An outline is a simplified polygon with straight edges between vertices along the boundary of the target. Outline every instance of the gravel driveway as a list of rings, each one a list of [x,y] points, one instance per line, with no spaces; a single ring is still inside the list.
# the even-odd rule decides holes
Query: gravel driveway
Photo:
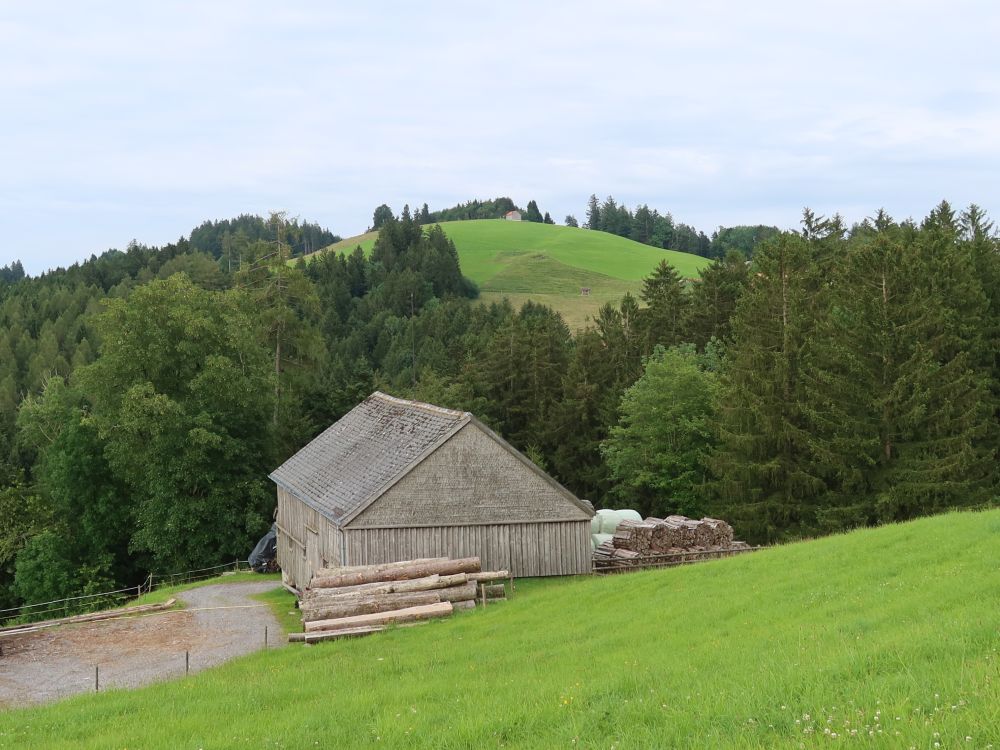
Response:
[[[95,666],[99,666],[100,688],[135,687],[156,681],[183,676],[185,672],[185,651],[190,653],[190,671],[195,672],[263,648],[266,626],[269,648],[286,644],[284,633],[269,607],[248,597],[279,587],[280,583],[270,580],[261,582],[225,583],[196,588],[177,595],[185,609],[109,621],[63,626],[2,640],[3,654],[0,658],[0,707],[47,702],[76,693],[95,690]]]

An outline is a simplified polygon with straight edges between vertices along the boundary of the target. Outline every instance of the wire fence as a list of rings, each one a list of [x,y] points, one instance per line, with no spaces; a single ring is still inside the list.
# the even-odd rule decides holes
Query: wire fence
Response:
[[[56,649],[52,644],[35,649],[19,647],[15,641],[5,647],[3,673],[4,679],[0,681],[0,706],[21,706],[49,702],[75,694],[136,687],[164,680],[182,678],[242,655],[286,646],[287,637],[280,625],[251,612],[270,614],[269,605],[263,604],[237,606],[203,607],[184,610],[183,614],[210,615],[210,620],[177,621],[172,618],[183,616],[179,609],[129,617],[129,630],[62,642]],[[121,649],[118,639],[143,633],[143,647],[139,649]],[[228,637],[221,639],[209,636],[224,631]]]
[[[238,559],[233,562],[192,570],[166,574],[150,573],[145,580],[136,585],[109,591],[83,594],[49,601],[26,604],[0,610],[0,626],[17,625],[87,613],[99,610],[123,606],[129,602],[160,588],[174,586],[206,580],[230,572],[251,571],[248,561]]]

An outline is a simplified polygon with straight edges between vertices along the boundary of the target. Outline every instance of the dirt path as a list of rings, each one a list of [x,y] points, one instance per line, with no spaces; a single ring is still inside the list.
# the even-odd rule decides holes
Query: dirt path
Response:
[[[2,640],[3,654],[0,658],[0,706],[13,706],[47,702],[76,693],[95,690],[95,665],[99,666],[100,688],[131,687],[185,675],[185,651],[190,653],[190,671],[195,672],[263,648],[266,626],[270,648],[284,645],[285,641],[280,625],[267,606],[248,597],[280,586],[276,580],[244,583],[218,584],[189,590],[177,596],[186,609],[119,620],[64,626]]]

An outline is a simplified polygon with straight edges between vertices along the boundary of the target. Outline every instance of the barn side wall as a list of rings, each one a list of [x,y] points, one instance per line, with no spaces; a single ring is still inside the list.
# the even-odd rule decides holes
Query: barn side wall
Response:
[[[342,532],[330,521],[283,488],[278,487],[277,542],[277,556],[284,583],[301,588],[308,585],[314,571],[321,567],[340,565],[342,550]]]
[[[447,556],[454,557],[480,556],[484,570],[509,570],[516,577],[551,576],[590,573],[591,567],[590,522],[586,520],[557,522],[455,526],[430,526],[403,528],[348,528],[344,530],[346,549],[346,565],[370,564],[425,557]]]
[[[473,524],[503,524],[549,521],[589,520],[592,514],[584,510],[555,485],[531,469],[474,423],[469,423],[347,524],[348,528],[395,527]]]

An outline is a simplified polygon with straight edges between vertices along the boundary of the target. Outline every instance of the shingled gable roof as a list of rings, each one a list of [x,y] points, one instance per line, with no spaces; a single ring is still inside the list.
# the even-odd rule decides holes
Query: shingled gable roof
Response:
[[[269,475],[270,479],[338,524],[380,495],[410,468],[470,421],[471,414],[392,397],[380,392],[376,392],[318,436]]]
[[[512,446],[469,413],[450,410],[424,403],[396,398],[380,392],[375,392],[270,474],[270,479],[341,526],[349,522],[462,428],[471,423],[484,432],[523,464],[589,516],[594,514],[593,506],[587,501],[579,499]]]

